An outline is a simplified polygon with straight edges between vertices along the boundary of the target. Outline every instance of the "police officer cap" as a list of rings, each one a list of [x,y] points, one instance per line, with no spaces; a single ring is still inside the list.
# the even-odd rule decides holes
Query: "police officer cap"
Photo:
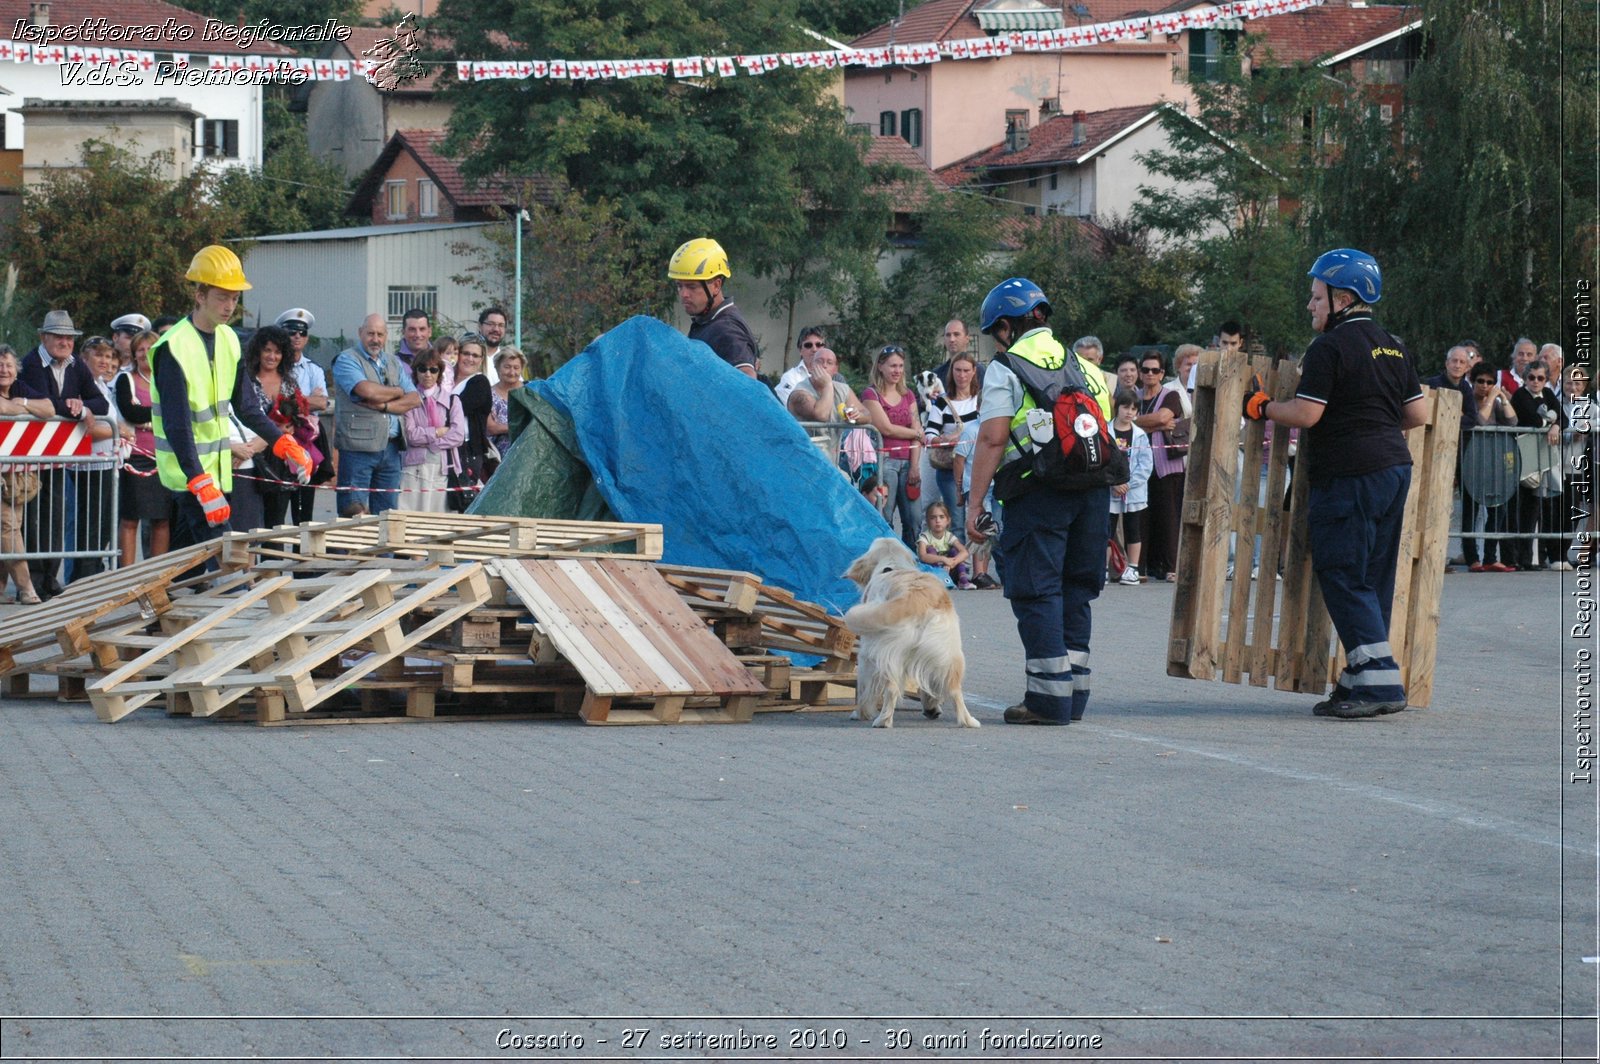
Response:
[[[149,319],[141,314],[131,313],[120,316],[112,322],[110,327],[113,332],[123,331],[137,334],[151,330],[151,323]]]
[[[276,320],[275,324],[281,327],[291,323],[298,323],[304,326],[308,331],[314,327],[315,321],[314,315],[308,310],[304,308],[293,308],[283,312]]]

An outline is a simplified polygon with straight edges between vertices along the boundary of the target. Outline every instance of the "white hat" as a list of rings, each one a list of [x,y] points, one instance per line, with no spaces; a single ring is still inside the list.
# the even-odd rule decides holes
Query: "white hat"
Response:
[[[275,325],[282,326],[290,322],[298,322],[304,324],[307,330],[314,328],[315,322],[314,315],[308,310],[304,308],[293,308],[283,312],[276,320]]]
[[[130,313],[117,318],[112,322],[110,327],[113,332],[123,330],[139,333],[150,331],[152,326],[149,318],[137,313]]]

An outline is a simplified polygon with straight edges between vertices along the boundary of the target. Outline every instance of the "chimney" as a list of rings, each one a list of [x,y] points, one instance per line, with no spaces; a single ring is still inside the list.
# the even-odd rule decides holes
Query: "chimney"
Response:
[[[1082,110],[1077,110],[1073,113],[1072,142],[1074,146],[1082,145],[1085,140],[1085,132],[1086,112]]]
[[[1029,147],[1030,142],[1029,129],[1022,123],[1008,122],[1005,139],[1006,147],[1006,153],[1010,154],[1025,150]]]
[[[50,23],[50,3],[45,0],[34,0],[30,3],[29,16],[29,21],[32,26],[40,28],[48,27]]]
[[[1040,120],[1043,121],[1048,118],[1057,115],[1061,112],[1060,97],[1049,97],[1041,100],[1040,105]]]

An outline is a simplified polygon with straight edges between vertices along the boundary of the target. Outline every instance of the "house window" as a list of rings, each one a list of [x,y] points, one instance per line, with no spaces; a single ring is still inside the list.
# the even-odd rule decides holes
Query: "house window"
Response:
[[[1240,33],[1236,30],[1212,30],[1189,30],[1189,78],[1191,82],[1212,81],[1218,80],[1230,70],[1237,72],[1237,49]]]
[[[1385,103],[1379,105],[1379,117],[1381,122],[1385,124],[1390,124],[1393,120],[1393,105]]]
[[[438,216],[437,189],[433,181],[425,179],[418,179],[417,186],[418,213],[420,217],[434,217]]]
[[[922,111],[918,108],[913,108],[901,112],[901,136],[911,147],[922,147]]]
[[[386,195],[387,217],[391,219],[404,219],[407,215],[407,182],[400,180],[386,182]]]
[[[239,158],[238,121],[225,119],[202,119],[199,124],[199,131],[197,139],[201,156],[206,157]]]
[[[880,113],[879,132],[880,136],[895,136],[897,132],[897,117],[895,111],[884,111]]]
[[[412,286],[389,286],[387,290],[387,316],[392,329],[398,328],[403,321],[406,311],[413,309],[421,309],[427,313],[431,322],[437,318],[438,289],[436,285],[414,285]]]
[[[1049,190],[1054,191],[1058,189],[1058,172],[1052,171],[1049,176],[1048,181],[1048,186]]]

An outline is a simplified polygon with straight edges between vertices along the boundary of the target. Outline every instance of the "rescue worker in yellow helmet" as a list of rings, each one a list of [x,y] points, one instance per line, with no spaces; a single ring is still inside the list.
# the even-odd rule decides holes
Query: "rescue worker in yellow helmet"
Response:
[[[732,300],[725,298],[722,285],[731,275],[726,254],[718,242],[708,238],[696,238],[683,243],[673,254],[668,265],[668,276],[675,282],[680,302],[692,320],[687,336],[705,343],[722,359],[747,376],[755,379],[758,351],[753,333]]]
[[[197,543],[216,538],[226,531],[231,511],[226,494],[232,487],[232,452],[229,439],[229,412],[262,438],[305,484],[313,468],[305,448],[270,421],[256,385],[245,371],[238,337],[227,322],[235,315],[241,291],[250,289],[238,257],[226,247],[211,244],[195,254],[185,278],[196,283],[194,310],[163,334],[148,352],[153,378],[151,393],[157,471],[163,485],[178,494],[178,518]]]

